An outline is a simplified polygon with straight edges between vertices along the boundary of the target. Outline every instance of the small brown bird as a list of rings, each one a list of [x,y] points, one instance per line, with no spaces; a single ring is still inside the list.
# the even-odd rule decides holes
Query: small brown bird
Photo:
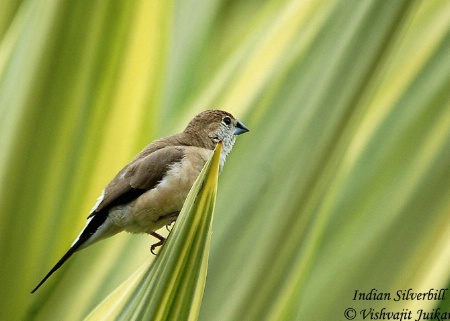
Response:
[[[129,164],[124,167],[104,189],[88,217],[87,224],[66,253],[31,292],[33,293],[76,252],[100,240],[111,236],[122,231],[134,233],[149,233],[160,241],[152,245],[151,251],[164,243],[165,238],[154,231],[175,221],[194,182],[219,141],[223,143],[220,161],[220,170],[222,170],[224,163],[234,144],[237,136],[248,131],[247,127],[227,112],[219,110],[207,110],[194,117],[182,133],[156,140],[144,148]]]

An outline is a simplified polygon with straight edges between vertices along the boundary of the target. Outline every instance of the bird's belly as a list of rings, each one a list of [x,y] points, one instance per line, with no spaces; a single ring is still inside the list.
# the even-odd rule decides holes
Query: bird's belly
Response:
[[[181,210],[187,196],[192,186],[210,155],[212,151],[200,149],[193,154],[183,158],[181,162],[171,166],[164,178],[156,187],[146,192],[140,196],[133,202],[127,205],[127,209],[120,213],[114,214],[114,210],[110,212],[110,216],[113,220],[115,224],[120,226],[124,230],[133,233],[149,233],[162,227],[168,223],[172,218],[168,215]]]

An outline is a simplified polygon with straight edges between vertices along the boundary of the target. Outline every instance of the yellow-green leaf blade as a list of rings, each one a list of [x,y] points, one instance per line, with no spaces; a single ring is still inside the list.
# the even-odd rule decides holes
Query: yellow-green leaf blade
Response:
[[[114,292],[89,315],[86,320],[196,320],[199,312],[206,279],[206,272],[208,261],[211,232],[211,227],[217,190],[221,144],[219,144],[194,184],[188,196],[171,234],[155,260],[147,264],[145,269],[140,269]]]

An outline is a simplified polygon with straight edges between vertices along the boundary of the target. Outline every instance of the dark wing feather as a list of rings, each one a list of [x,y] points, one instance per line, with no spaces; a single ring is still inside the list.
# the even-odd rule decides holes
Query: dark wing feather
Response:
[[[136,159],[120,171],[105,189],[103,198],[96,208],[92,212],[89,217],[97,214],[114,206],[127,203],[135,199],[144,192],[153,188],[161,181],[167,172],[174,163],[180,162],[184,155],[184,151],[183,147],[177,146],[169,146],[157,150],[152,153]]]

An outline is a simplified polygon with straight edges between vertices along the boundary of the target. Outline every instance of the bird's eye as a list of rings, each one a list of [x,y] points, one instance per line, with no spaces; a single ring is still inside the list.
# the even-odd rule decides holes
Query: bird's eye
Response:
[[[223,118],[223,122],[227,125],[230,125],[231,123],[232,122],[230,117],[227,116]]]

